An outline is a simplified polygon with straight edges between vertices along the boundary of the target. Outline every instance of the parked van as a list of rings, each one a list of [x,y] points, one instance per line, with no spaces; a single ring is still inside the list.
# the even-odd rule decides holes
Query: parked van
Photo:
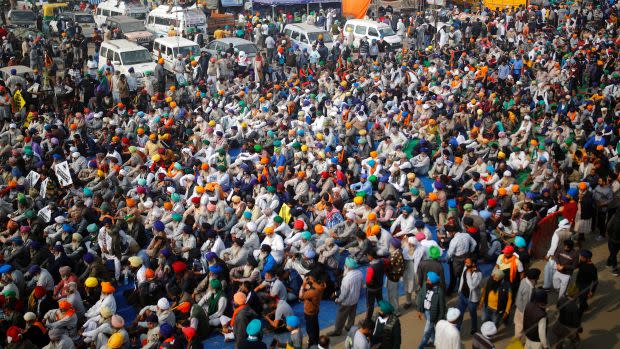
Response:
[[[111,16],[106,19],[105,26],[111,30],[119,29],[121,37],[137,43],[140,45],[145,47],[150,50],[155,36],[145,28],[144,21],[127,16]]]
[[[82,35],[88,38],[93,36],[94,31],[96,25],[93,18],[93,15],[89,13],[79,12],[63,12],[56,17],[59,19],[50,22],[50,28],[51,32],[55,33],[59,33],[58,22],[57,20],[62,20],[66,23],[77,23],[80,27],[82,31]]]
[[[344,26],[344,35],[348,35],[349,32],[353,32],[354,38],[354,46],[358,48],[361,37],[366,37],[369,42],[373,40],[379,40],[382,36],[386,42],[390,44],[391,48],[396,49],[402,48],[402,40],[393,30],[390,26],[384,23],[376,22],[371,20],[349,19]]]
[[[201,10],[194,7],[192,8],[183,8],[179,6],[172,7],[165,5],[160,5],[149,13],[146,20],[146,28],[157,36],[167,36],[171,26],[173,27],[177,34],[181,35],[182,32],[186,32],[190,29],[199,30],[203,33],[206,33],[207,27],[207,21],[206,16]]]
[[[129,2],[117,0],[109,0],[100,3],[96,8],[95,17],[95,21],[99,29],[106,21],[107,17],[114,16],[120,16],[122,15],[132,17],[136,19],[144,21],[149,11],[141,2]]]
[[[298,45],[303,50],[304,48],[310,50],[313,44],[321,38],[327,48],[331,50],[333,43],[332,35],[328,31],[313,25],[302,23],[294,23],[292,24],[287,24],[284,29],[284,34],[288,36],[293,43]]]
[[[174,59],[180,54],[184,57],[191,56],[200,56],[200,49],[197,43],[195,42],[179,36],[173,37],[164,37],[156,38],[153,44],[153,59],[157,61],[160,57],[164,59],[164,68],[168,71],[172,72],[172,67]]]
[[[151,53],[144,47],[139,45],[134,42],[124,39],[106,41],[102,42],[99,54],[100,56],[98,65],[98,69],[102,69],[106,64],[109,59],[116,70],[124,74],[128,74],[129,68],[134,68],[135,73],[140,83],[143,83],[146,71],[154,72],[156,64],[152,59]]]

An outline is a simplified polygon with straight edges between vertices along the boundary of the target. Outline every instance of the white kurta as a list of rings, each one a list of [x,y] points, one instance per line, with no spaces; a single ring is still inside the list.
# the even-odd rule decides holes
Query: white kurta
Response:
[[[461,349],[462,347],[460,336],[460,332],[455,325],[445,320],[441,320],[436,323],[435,329],[435,349]]]

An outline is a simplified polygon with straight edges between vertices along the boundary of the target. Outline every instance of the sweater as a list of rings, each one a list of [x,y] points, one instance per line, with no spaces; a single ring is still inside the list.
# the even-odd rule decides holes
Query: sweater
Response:
[[[430,317],[429,321],[432,323],[436,323],[440,320],[445,318],[446,310],[446,304],[443,289],[437,285],[430,286],[425,282],[417,296],[417,310],[422,313],[426,311],[430,311]]]

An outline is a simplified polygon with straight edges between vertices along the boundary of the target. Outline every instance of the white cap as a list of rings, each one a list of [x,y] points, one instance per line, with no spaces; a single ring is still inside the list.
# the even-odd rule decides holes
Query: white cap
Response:
[[[28,312],[23,315],[24,321],[31,321],[36,320],[36,316],[35,313],[31,312]]]
[[[450,322],[454,322],[460,317],[461,313],[457,308],[449,308],[446,315],[446,319]]]
[[[80,154],[79,152],[73,152],[72,155],[73,158],[79,158]]]
[[[508,170],[507,170],[505,171],[504,171],[503,175],[507,177],[509,177],[513,174]]]
[[[253,232],[255,232],[257,227],[256,228],[256,224],[253,222],[248,222],[245,227],[248,231]]]
[[[491,337],[497,333],[497,329],[495,325],[492,321],[488,321],[484,323],[483,323],[481,327],[481,332],[484,336],[488,338]]]
[[[166,189],[167,193],[171,194],[174,193],[176,192],[174,191],[176,191],[174,187],[167,187]]]
[[[162,310],[166,310],[169,309],[170,305],[169,301],[165,298],[160,298],[157,303],[157,307]]]
[[[54,218],[55,222],[59,224],[63,224],[66,220],[67,219],[63,216],[58,216]]]

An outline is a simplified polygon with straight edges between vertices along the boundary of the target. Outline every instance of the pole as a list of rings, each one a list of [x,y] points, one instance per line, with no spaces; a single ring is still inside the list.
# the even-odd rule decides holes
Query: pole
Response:
[[[276,22],[275,11],[275,4],[273,4],[271,5],[272,13],[272,17],[274,22]]]

